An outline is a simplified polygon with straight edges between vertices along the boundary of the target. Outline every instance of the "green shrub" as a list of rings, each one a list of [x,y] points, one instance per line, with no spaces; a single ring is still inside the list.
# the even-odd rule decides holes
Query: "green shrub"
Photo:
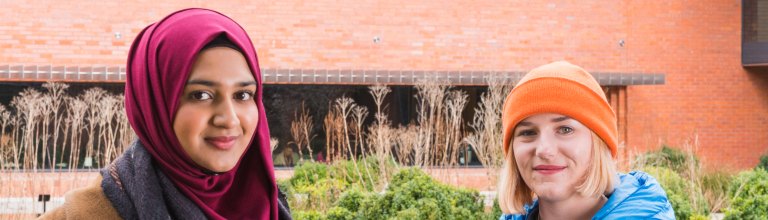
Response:
[[[689,182],[682,178],[675,172],[669,168],[659,167],[645,167],[643,170],[656,178],[665,191],[670,202],[674,210],[677,219],[688,219],[695,214],[708,215],[708,206],[705,200],[701,194],[695,196],[689,196],[696,193],[690,191],[695,191]],[[691,200],[692,197],[697,200],[696,201],[697,206],[695,208]]]
[[[356,187],[352,187],[352,188],[344,192],[336,203],[336,206],[347,209],[348,211],[356,213],[363,202],[363,200],[367,196]]]
[[[300,209],[311,210],[324,210],[330,207],[338,197],[347,187],[346,182],[334,179],[327,178],[320,180],[314,184],[310,185],[304,185],[294,186],[295,204],[291,204]]]
[[[729,189],[730,207],[726,209],[726,215],[725,219],[768,219],[768,171],[762,168],[758,168],[750,171],[741,172],[733,181]]]
[[[382,195],[378,194],[370,194],[363,199],[357,213],[357,219],[387,219],[386,217],[393,215],[392,213],[389,213],[389,209],[386,207],[390,207],[391,202],[386,200],[382,199]]]
[[[497,197],[495,200],[494,198],[493,206],[491,212],[490,212],[488,217],[484,218],[485,219],[496,219],[503,214],[499,204],[498,199]]]
[[[293,193],[293,188],[291,184],[290,179],[279,179],[275,181],[277,185],[280,190],[287,195],[292,195]]]
[[[294,167],[294,174],[290,180],[291,186],[302,186],[311,185],[316,183],[321,180],[329,178],[329,170],[327,165],[321,163],[311,162],[303,162]]]
[[[693,166],[698,167],[700,161],[693,155],[691,155],[678,149],[663,145],[661,149],[657,151],[652,152],[639,156],[635,163],[639,162],[643,164],[634,164],[638,167],[644,167],[648,166],[661,167],[669,168],[678,173],[682,174],[689,173],[687,172],[693,162]]]
[[[370,157],[357,161],[357,169],[353,161],[339,161],[330,166],[323,164],[308,162],[300,164],[295,168],[294,175],[290,180],[277,181],[281,188],[294,195],[288,197],[292,209],[297,210],[296,219],[401,219],[497,219],[500,214],[500,210],[493,214],[484,212],[484,205],[478,192],[474,190],[457,188],[439,183],[418,168],[413,168],[402,170],[389,178],[389,183],[383,192],[376,192],[372,190],[384,185],[380,181],[384,180],[394,168],[394,164],[386,164],[379,166],[380,162],[376,158]],[[360,170],[359,176],[356,169]],[[359,182],[362,176],[363,182]]]
[[[768,170],[768,153],[764,154],[760,157],[760,160],[756,168],[761,168],[765,170]]]
[[[697,214],[695,214],[688,219],[690,220],[709,220],[710,218],[708,216]]]
[[[300,220],[325,220],[325,217],[320,213],[316,211],[292,211],[292,215],[293,219]]]
[[[325,218],[325,219],[330,220],[352,220],[355,218],[355,214],[354,214],[347,209],[342,207],[333,207],[328,210],[326,217]]]
[[[365,171],[360,160],[358,163],[356,168],[354,161],[336,161],[330,166],[333,171],[335,179],[336,178],[351,184],[355,184],[360,182],[361,176],[365,182]],[[361,175],[358,175],[358,170],[359,170]]]
[[[288,195],[289,204],[299,210],[324,210],[332,206],[339,197],[347,188],[359,186],[363,191],[370,191],[380,184],[382,173],[382,166],[389,171],[394,169],[394,164],[383,164],[381,167],[378,160],[373,157],[369,157],[356,162],[350,161],[338,161],[329,166],[325,164],[306,161],[301,163],[295,167],[293,177],[287,181],[278,181],[279,187],[285,191]],[[352,209],[349,205],[347,209],[355,213],[357,208]],[[361,174],[363,182],[360,181]]]
[[[335,177],[340,179],[346,182],[350,185],[360,185],[369,190],[372,190],[379,181],[381,174],[378,162],[375,157],[367,157],[356,162],[350,161],[339,161],[334,163],[332,167]],[[363,183],[359,181],[363,179]]]
[[[483,210],[483,204],[478,192],[473,190],[460,189],[438,183],[418,168],[403,169],[393,177],[388,188],[383,194],[350,192],[345,194],[337,204],[341,207],[348,207],[355,204],[360,203],[357,213],[357,219],[478,219],[486,216]]]
[[[470,219],[480,217],[475,215],[478,213],[482,213],[484,209],[484,204],[482,198],[476,190],[471,190],[459,188],[452,190],[448,188],[444,189],[449,193],[451,211],[452,215],[458,219]]]
[[[441,203],[437,200],[433,198],[423,198],[416,200],[415,205],[410,208],[416,208],[419,215],[417,219],[431,220],[435,220],[446,219],[449,217],[445,205]]]
[[[407,220],[418,219],[423,218],[420,216],[420,212],[418,209],[414,208],[410,208],[408,209],[402,210],[396,213],[396,214],[393,219],[394,220]]]

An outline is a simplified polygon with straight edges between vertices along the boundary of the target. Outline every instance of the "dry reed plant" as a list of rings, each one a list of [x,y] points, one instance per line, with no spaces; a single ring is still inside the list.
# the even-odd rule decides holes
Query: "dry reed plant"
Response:
[[[356,161],[358,157],[372,155],[376,157],[381,164],[389,158],[396,159],[396,164],[409,165],[420,167],[440,167],[444,168],[458,166],[459,152],[466,152],[464,133],[463,128],[464,124],[462,113],[468,102],[468,95],[461,91],[452,91],[450,86],[441,83],[427,82],[422,81],[416,86],[417,112],[416,124],[396,129],[392,128],[382,107],[384,99],[391,90],[387,86],[378,85],[369,87],[371,95],[376,105],[376,110],[373,123],[365,130],[362,125],[368,114],[368,109],[357,105],[349,98],[345,97],[335,100],[333,108],[325,118],[324,123],[324,129],[326,133],[326,148],[329,159],[334,160],[341,158]],[[487,130],[493,132],[500,133],[500,120],[496,120],[499,128]],[[500,112],[501,105],[499,103],[495,112]],[[486,134],[484,138],[490,139],[491,134]]]
[[[374,115],[374,123],[368,128],[369,132],[367,141],[369,142],[369,147],[371,150],[371,154],[375,155],[379,164],[386,164],[389,159],[393,157],[391,152],[393,144],[394,131],[389,120],[383,110],[387,106],[382,106],[384,99],[391,90],[389,87],[382,85],[369,86],[369,92],[373,98],[376,106],[376,112]],[[388,182],[389,177],[387,175],[387,166],[381,165],[384,182]]]
[[[304,103],[302,103],[300,113],[295,113],[294,116],[295,120],[291,123],[291,127],[290,132],[292,137],[298,148],[300,160],[303,160],[303,148],[307,149],[310,157],[310,161],[314,161],[313,156],[312,158],[313,153],[312,149],[310,145],[312,139],[314,139],[314,135],[312,134],[313,122],[312,118],[309,114],[304,106]]]
[[[6,164],[15,163],[14,158],[15,153],[14,150],[15,149],[11,144],[11,136],[7,134],[6,129],[10,122],[10,118],[11,114],[4,105],[0,104],[0,171],[2,171],[6,168]]]
[[[79,157],[81,150],[82,136],[82,132],[84,128],[84,119],[88,106],[82,99],[78,97],[79,98],[69,98],[69,105],[67,109],[67,115],[70,116],[65,119],[66,130],[69,130],[69,143],[71,143],[69,149],[69,170],[71,171],[77,168],[79,164]]]
[[[423,143],[419,137],[419,129],[416,125],[412,124],[407,126],[398,128],[393,132],[397,135],[393,135],[397,146],[396,152],[398,163],[402,165],[413,165],[418,166],[421,162],[422,157],[414,156],[423,153]]]
[[[426,166],[430,167],[435,166],[445,153],[445,146],[442,142],[444,139],[444,127],[445,123],[443,119],[443,114],[444,100],[448,86],[435,82],[420,81],[415,87],[417,91],[416,97],[419,104],[417,111],[419,128],[419,138],[424,140],[424,149],[423,154],[417,154],[416,157],[421,157],[424,159],[416,160],[422,162],[416,166]]]
[[[693,138],[685,143],[683,148],[687,155],[686,162],[685,171],[687,171],[683,175],[688,177],[687,179],[690,185],[693,186],[688,189],[688,194],[690,198],[694,212],[699,213],[703,213],[703,210],[698,210],[705,201],[703,201],[695,195],[704,195],[701,179],[703,173],[699,161],[695,157],[696,153],[698,150],[698,135],[694,134]]]
[[[365,134],[362,126],[364,121],[368,114],[368,110],[364,107],[355,105],[352,109],[352,118],[355,124],[356,148],[360,148],[362,159],[364,160],[367,154],[365,150],[364,139]],[[367,175],[372,185],[376,185],[375,184],[372,177],[370,173],[370,169],[369,164],[364,162],[364,168]],[[353,157],[356,157],[356,154],[353,154]]]
[[[696,157],[699,147],[699,143],[698,134],[693,134],[689,139],[684,142],[682,149],[686,156],[686,161],[683,173],[681,175],[684,179],[688,181],[691,187],[687,189],[693,210],[696,213],[704,213],[706,210],[698,210],[702,207],[706,207],[708,213],[718,211],[727,205],[728,196],[725,190],[719,191],[710,187],[705,187],[704,179],[706,176],[718,172],[706,172],[700,162]]]
[[[356,156],[358,154],[357,149],[360,149],[360,155],[367,155],[365,151],[365,144],[363,141],[363,137],[365,133],[362,126],[365,119],[369,115],[367,108],[357,105],[353,105],[351,113],[352,122],[355,126],[353,128],[354,133],[355,137],[355,146],[354,150]]]
[[[42,85],[47,91],[46,96],[51,98],[49,98],[49,114],[53,114],[52,116],[54,125],[52,132],[52,147],[53,151],[51,159],[51,168],[57,168],[57,162],[56,158],[59,140],[59,137],[63,119],[64,119],[64,111],[62,111],[67,101],[66,96],[66,91],[69,87],[69,85],[60,83],[48,82]],[[49,126],[45,126],[46,128]]]
[[[14,148],[11,144],[11,136],[6,134],[6,128],[10,122],[10,113],[4,105],[0,104],[0,172],[5,173],[7,168],[13,169],[15,164],[17,164],[14,160],[15,155]],[[12,189],[9,189],[12,187],[0,187],[0,194],[4,195],[8,195]],[[9,175],[0,175],[0,182],[10,181]]]
[[[464,138],[462,113],[467,103],[467,94],[461,91],[453,91],[452,87],[448,86],[443,82],[431,82],[421,81],[415,85],[417,91],[416,98],[419,104],[417,107],[418,122],[417,137],[418,142],[414,146],[414,158],[415,166],[426,167],[441,167],[442,169],[437,170],[437,176],[441,178],[450,178],[450,170],[445,168],[456,166],[458,163],[458,153]]]
[[[88,135],[86,147],[85,158],[86,161],[92,164],[95,160],[95,154],[94,150],[95,141],[96,127],[99,122],[98,119],[101,113],[100,113],[98,104],[102,97],[106,95],[106,91],[100,88],[96,87],[85,91],[81,96],[81,98],[87,105],[87,112],[84,119],[88,122],[84,133]],[[92,165],[88,166],[92,168]]]
[[[345,144],[344,127],[342,124],[346,123],[336,108],[330,108],[329,106],[329,111],[324,120],[323,126],[326,133],[326,156],[330,162],[331,161],[339,160],[344,158],[344,148]]]
[[[100,165],[106,164],[117,156],[130,142],[134,136],[124,112],[124,104],[122,95],[109,95],[103,90],[99,88],[89,89],[83,96],[76,98],[72,98],[64,94],[69,85],[56,83],[47,83],[42,86],[48,91],[43,93],[33,89],[26,89],[11,101],[11,106],[16,110],[16,114],[5,111],[3,134],[8,135],[6,130],[10,130],[11,145],[19,152],[15,153],[24,164],[20,167],[35,170],[39,168],[63,168],[64,164],[58,162],[68,161],[70,169],[77,168],[83,129],[88,133],[88,144],[90,152],[86,153],[86,157],[100,156],[101,161],[95,161]],[[104,149],[93,149],[94,145]],[[99,152],[97,156],[94,151]]]
[[[131,145],[132,141],[137,140],[137,137],[131,126],[126,113],[125,108],[125,98],[124,94],[119,94],[115,96],[118,100],[118,104],[116,117],[117,123],[117,127],[119,135],[118,144],[115,151],[117,156],[121,154]]]
[[[104,148],[105,149],[97,151],[103,154],[100,158],[100,166],[105,166],[108,164],[123,152],[122,148],[126,146],[121,143],[123,141],[118,137],[127,132],[121,130],[122,127],[117,119],[120,119],[119,115],[124,115],[124,100],[123,96],[113,95],[108,95],[100,101],[100,106],[102,113],[99,119],[99,123],[101,127],[100,132],[101,142]]]
[[[76,186],[82,182],[81,178],[88,178],[88,175],[81,175],[74,170],[83,167],[81,163],[83,158],[88,156],[97,168],[109,163],[126,148],[135,137],[125,114],[123,95],[112,95],[99,88],[93,88],[74,98],[67,94],[68,84],[48,82],[42,85],[43,92],[28,87],[12,99],[9,108],[0,104],[0,172],[10,172],[0,176],[9,178],[0,178],[0,195],[5,196],[33,196],[41,194],[63,193],[55,191],[57,186],[64,185]],[[51,172],[65,170],[69,175],[40,175],[40,169],[49,169]],[[84,153],[82,146],[86,146]]]
[[[3,130],[8,130],[7,137],[10,139],[8,145],[11,149],[12,153],[10,161],[12,161],[11,165],[6,163],[1,166],[5,167],[9,167],[13,169],[17,169],[21,167],[20,154],[21,156],[20,150],[20,146],[18,142],[19,135],[18,128],[20,123],[18,118],[14,114],[12,118],[11,112],[8,111],[2,114],[5,119],[3,122],[6,128]]]
[[[48,142],[51,135],[49,129],[51,122],[51,117],[54,113],[52,102],[51,94],[43,93],[39,100],[38,107],[41,113],[40,118],[42,123],[38,124],[37,134],[40,150],[42,154],[39,159],[42,167],[44,167],[50,163],[46,163],[48,156],[49,146]],[[37,150],[34,151],[37,152]],[[53,168],[53,166],[50,167]]]
[[[23,168],[32,168],[33,172],[37,172],[37,161],[36,151],[37,153],[36,135],[37,121],[41,114],[39,106],[40,98],[42,96],[40,92],[31,88],[27,88],[21,92],[19,96],[13,98],[11,104],[16,110],[20,121],[17,128],[16,128],[21,135],[19,154],[20,153],[19,157],[23,159]]]
[[[109,154],[111,142],[108,136],[112,135],[111,128],[111,120],[114,115],[115,111],[114,106],[116,101],[113,97],[109,95],[105,95],[102,99],[100,99],[96,106],[97,106],[98,113],[96,119],[97,123],[96,130],[98,130],[98,134],[95,141],[96,151],[95,150],[94,161],[98,163],[97,167],[105,165]]]
[[[454,166],[458,164],[457,157],[458,159],[458,152],[463,136],[462,128],[463,122],[462,113],[468,101],[467,99],[468,95],[462,91],[451,91],[448,95],[446,102],[445,117],[447,120],[446,133],[445,137],[446,153],[447,157],[443,157],[442,165]]]
[[[11,102],[11,106],[16,110],[16,116],[18,120],[13,124],[17,127],[12,129],[20,134],[20,144],[16,145],[14,144],[17,149],[12,151],[19,153],[13,157],[19,158],[13,160],[22,162],[20,168],[31,169],[33,173],[24,173],[20,175],[9,175],[13,177],[21,177],[21,180],[27,181],[21,184],[21,189],[15,188],[8,192],[15,195],[21,192],[25,192],[31,195],[35,195],[39,192],[43,184],[34,184],[41,182],[37,180],[37,176],[32,174],[38,172],[38,163],[44,164],[45,160],[37,155],[40,149],[45,153],[45,148],[41,148],[40,143],[45,137],[41,138],[42,132],[40,119],[45,117],[43,115],[47,109],[42,109],[42,100],[44,95],[35,89],[27,88],[20,93],[19,96],[14,97]],[[12,178],[7,185],[14,186]],[[11,165],[16,167],[16,164]]]
[[[734,175],[723,171],[715,171],[708,174],[707,179],[701,179],[701,184],[704,198],[708,201],[709,205],[709,213],[721,212],[725,211],[723,209],[729,206],[728,189]]]
[[[392,153],[392,149],[395,143],[394,139],[395,135],[395,130],[387,124],[377,124],[370,125],[369,132],[367,136],[367,140],[369,143],[371,153],[376,159],[380,169],[384,182],[388,182],[389,176],[389,172],[387,164],[392,162],[393,157]]]
[[[369,128],[370,136],[369,142],[377,157],[382,157],[389,154],[389,149],[391,146],[391,140],[388,135],[383,133],[389,133],[390,128],[390,122],[382,109],[383,100],[390,91],[392,90],[387,87],[382,85],[377,85],[369,87],[370,93],[373,98],[376,105],[376,112],[374,115],[374,124]]]
[[[497,80],[489,77],[487,78],[488,86],[488,91],[482,95],[479,103],[475,110],[475,114],[469,126],[475,131],[463,139],[465,143],[471,146],[479,160],[487,169],[489,182],[495,182],[504,159],[503,148],[503,144],[500,138],[503,134],[501,116],[504,99],[509,92],[512,84],[504,80]]]
[[[328,114],[324,117],[323,122],[323,129],[325,132],[325,136],[326,140],[325,145],[325,155],[328,161],[332,161],[335,160],[335,153],[334,151],[337,147],[335,140],[335,136],[336,132],[334,132],[334,128],[335,120],[336,119],[334,110],[329,108]]]
[[[355,105],[352,99],[345,96],[336,100],[336,105],[334,106],[337,112],[340,113],[344,130],[344,134],[343,135],[346,141],[346,147],[350,156],[352,160],[358,177],[360,182],[364,183],[363,177],[357,164],[356,155],[353,153],[351,143],[349,137],[350,132],[348,127],[347,119]]]

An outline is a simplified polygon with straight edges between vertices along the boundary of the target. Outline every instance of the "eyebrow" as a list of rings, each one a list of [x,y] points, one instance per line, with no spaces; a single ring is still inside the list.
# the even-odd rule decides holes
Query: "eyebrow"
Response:
[[[523,122],[519,122],[518,125],[519,126],[532,126],[533,124],[533,123],[525,121],[521,121]]]
[[[550,121],[554,122],[561,122],[566,120],[571,119],[571,118],[567,116],[565,116],[561,117],[555,118]]]
[[[566,120],[571,119],[571,118],[567,116],[562,116],[564,117],[558,117],[551,120],[551,122],[561,122]],[[523,121],[518,123],[518,126],[533,126],[533,123],[525,121]]]
[[[212,87],[220,85],[219,84],[219,83],[207,80],[189,80],[187,83],[187,85],[200,85]],[[244,87],[252,85],[256,85],[258,83],[255,81],[244,81],[242,82],[238,82],[236,85],[239,87]]]

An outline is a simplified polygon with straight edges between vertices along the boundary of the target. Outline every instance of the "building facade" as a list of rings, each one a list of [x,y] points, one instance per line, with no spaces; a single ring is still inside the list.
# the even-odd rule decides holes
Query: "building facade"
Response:
[[[592,72],[604,87],[619,118],[621,157],[656,149],[664,144],[678,148],[691,147],[707,166],[730,169],[748,168],[757,164],[759,156],[768,152],[768,70],[757,61],[746,66],[742,63],[742,21],[744,10],[768,5],[762,1],[721,0],[717,1],[430,1],[309,1],[297,0],[275,1],[89,1],[77,0],[65,2],[0,0],[0,83],[57,81],[95,83],[120,83],[124,78],[124,67],[129,47],[137,33],[149,24],[176,10],[191,7],[211,8],[230,16],[245,28],[254,42],[266,84],[374,84],[409,85],[420,79],[442,80],[457,85],[482,85],[486,75],[514,80],[536,66],[559,60],[567,60]],[[767,20],[751,15],[758,22]]]

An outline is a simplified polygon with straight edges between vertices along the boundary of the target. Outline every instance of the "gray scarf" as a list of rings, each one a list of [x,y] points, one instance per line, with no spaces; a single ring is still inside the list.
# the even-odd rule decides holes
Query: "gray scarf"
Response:
[[[101,185],[105,194],[120,215],[125,219],[206,219],[205,215],[196,205],[180,192],[176,188],[170,180],[152,161],[152,157],[142,145],[140,141],[136,140],[131,145],[123,154],[107,167],[101,170],[103,180]],[[286,205],[285,196],[282,192],[278,191],[279,219],[291,219],[290,210]]]

